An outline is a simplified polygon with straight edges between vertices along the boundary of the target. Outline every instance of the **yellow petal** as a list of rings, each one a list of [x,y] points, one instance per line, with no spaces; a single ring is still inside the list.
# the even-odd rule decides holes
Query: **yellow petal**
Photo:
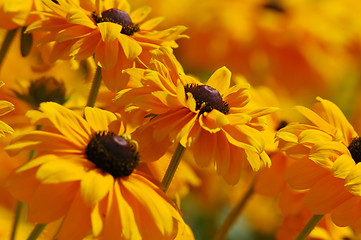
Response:
[[[218,69],[217,69],[208,80],[206,84],[209,86],[210,86],[215,89],[222,95],[228,90],[230,84],[231,76],[231,72],[226,67],[222,67]]]
[[[86,107],[84,111],[84,114],[87,121],[93,130],[95,132],[104,131],[108,131],[109,129],[109,124],[114,121],[118,119],[114,113],[104,110],[97,108]]]
[[[110,188],[113,187],[114,180],[113,176],[107,173],[102,173],[100,169],[95,169],[86,173],[82,180],[81,181],[81,194],[84,201],[88,206],[92,206],[98,202],[105,197],[108,193]]]
[[[44,183],[58,183],[71,181],[75,181],[79,180],[83,178],[85,174],[84,166],[78,162],[72,159],[65,159],[59,157],[51,161],[47,161],[40,166],[37,172],[36,177]]]
[[[119,42],[121,45],[123,49],[125,55],[127,59],[133,60],[137,57],[139,56],[142,51],[142,48],[137,41],[130,37],[126,35],[122,34],[121,33],[118,37]]]
[[[103,223],[101,213],[99,211],[99,202],[98,204],[97,202],[92,210],[91,214],[92,232],[95,237],[97,237],[101,232],[103,228]]]
[[[138,23],[142,22],[148,15],[151,11],[152,10],[151,7],[144,6],[144,7],[139,8],[131,12],[130,17],[133,23],[137,24]]]
[[[69,23],[72,23],[78,25],[82,25],[92,29],[96,28],[96,26],[92,20],[86,15],[85,11],[81,11],[74,8],[71,8],[68,12],[66,18]]]
[[[140,29],[145,30],[152,30],[161,23],[164,19],[164,17],[156,17],[158,18],[153,18],[145,22],[140,25]]]
[[[135,216],[134,211],[141,211],[141,206],[139,206],[135,203],[133,202],[129,202],[125,200],[124,196],[127,192],[123,190],[125,185],[127,189],[128,188],[128,184],[124,184],[124,186],[123,185],[122,183],[126,183],[129,181],[121,181],[115,183],[114,194],[116,198],[116,200],[114,204],[118,204],[119,213],[120,217],[120,220],[122,224],[127,226],[128,227],[123,227],[122,232],[124,235],[125,239],[141,239],[140,232],[139,234],[139,229],[135,220]],[[144,189],[140,191],[145,191],[143,192],[142,192],[143,196],[148,196],[147,201],[152,196],[148,195],[145,195],[147,191],[148,190]],[[133,195],[137,195],[137,193],[132,191],[134,189],[131,189],[129,193],[129,194]]]
[[[211,112],[207,113],[205,113],[199,117],[199,122],[202,127],[203,128],[208,131],[212,133],[215,133],[221,130],[222,127],[230,123],[226,115],[222,113],[217,110],[212,110]]]
[[[361,196],[361,164],[359,163],[352,168],[345,180],[346,180],[345,188],[351,193],[358,196]]]
[[[14,105],[11,103],[7,101],[1,100],[0,101],[0,116],[1,116],[13,110],[14,110]]]
[[[332,167],[332,173],[334,177],[341,178],[345,179],[349,173],[351,169],[355,166],[355,163],[353,159],[349,155],[345,154],[342,155],[336,159]]]
[[[118,24],[110,22],[100,22],[102,23],[98,23],[97,25],[101,34],[103,42],[108,43],[112,42],[120,36],[118,35],[121,35],[122,26]]]

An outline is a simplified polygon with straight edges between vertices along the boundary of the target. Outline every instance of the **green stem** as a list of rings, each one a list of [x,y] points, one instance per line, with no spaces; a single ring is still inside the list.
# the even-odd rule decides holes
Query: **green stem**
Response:
[[[16,27],[15,29],[14,29],[7,31],[6,35],[2,44],[0,51],[0,69],[2,65],[2,63],[10,46],[15,36],[17,29]]]
[[[91,88],[88,98],[88,100],[86,106],[93,107],[94,107],[99,90],[101,83],[102,78],[101,71],[101,67],[97,66],[96,73],[95,73]]]
[[[314,228],[320,221],[323,217],[325,215],[313,215],[299,234],[296,239],[297,240],[303,240],[307,238],[307,237],[311,232]]]
[[[163,191],[166,193],[172,180],[175,173],[177,169],[181,159],[184,153],[185,149],[180,143],[179,143],[175,151],[170,163],[162,180],[162,183],[164,187]]]
[[[246,204],[250,198],[253,194],[255,181],[253,180],[246,193],[245,194],[234,208],[233,208],[224,221],[222,225],[215,235],[214,240],[222,240],[226,238],[228,234],[228,233],[233,225],[235,223],[242,212]]]
[[[34,228],[33,230],[27,239],[28,240],[36,240],[39,236],[46,226],[48,224],[37,224]]]
[[[15,238],[18,225],[19,222],[22,209],[23,203],[19,201],[17,204],[13,226],[10,240],[14,240]]]

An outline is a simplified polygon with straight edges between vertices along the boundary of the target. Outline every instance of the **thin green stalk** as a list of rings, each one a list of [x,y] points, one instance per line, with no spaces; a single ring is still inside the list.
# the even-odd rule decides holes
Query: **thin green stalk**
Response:
[[[235,223],[242,212],[246,204],[250,198],[253,194],[254,190],[254,180],[253,180],[250,186],[245,194],[234,208],[233,208],[224,221],[222,225],[217,232],[214,238],[214,240],[222,240],[226,238],[230,230],[234,223]]]
[[[0,52],[0,69],[2,65],[2,63],[10,46],[15,36],[17,29],[17,28],[10,30],[7,32],[1,47]]]
[[[46,226],[48,224],[37,224],[34,228],[33,230],[27,239],[28,240],[36,240],[39,236]]]
[[[313,215],[299,234],[296,239],[297,240],[305,240],[307,237],[311,232],[314,228],[320,221],[323,217],[325,215]]]
[[[14,240],[15,238],[18,225],[19,222],[22,209],[23,203],[19,201],[17,204],[13,226],[10,240]]]
[[[97,66],[96,72],[94,76],[94,77],[90,91],[87,102],[86,106],[93,107],[94,107],[99,90],[101,84],[102,78],[101,71],[101,67]]]
[[[170,163],[162,180],[162,183],[164,187],[163,191],[166,193],[172,180],[175,173],[177,169],[181,159],[184,153],[185,149],[180,143],[179,143],[173,155]]]

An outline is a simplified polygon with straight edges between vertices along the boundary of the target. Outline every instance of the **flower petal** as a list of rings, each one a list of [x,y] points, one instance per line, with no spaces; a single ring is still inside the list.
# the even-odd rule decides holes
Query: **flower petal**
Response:
[[[76,158],[69,158],[67,159],[63,157],[59,157],[52,160],[53,161],[48,161],[42,164],[39,168],[37,172],[36,177],[44,183],[58,183],[71,181],[75,181],[79,180],[83,178],[85,174],[85,166]]]
[[[95,169],[86,173],[84,177],[82,178],[81,183],[81,194],[84,201],[88,206],[92,206],[98,202],[105,197],[108,193],[110,188],[113,187],[114,179],[114,177],[107,173],[102,173],[100,169]]]
[[[208,80],[206,84],[217,90],[221,95],[222,96],[228,89],[230,85],[231,76],[231,72],[226,67],[222,67],[218,69],[217,69]]]
[[[125,55],[127,59],[132,60],[139,56],[142,51],[142,48],[137,41],[130,37],[122,34],[121,33],[118,37],[119,42],[121,45],[123,49]]]
[[[358,196],[361,196],[361,164],[359,163],[352,168],[345,180],[346,180],[345,188],[351,193]]]
[[[119,24],[114,23],[110,22],[102,22],[97,24],[99,30],[101,34],[103,42],[108,43],[114,42],[121,34],[122,26]]]

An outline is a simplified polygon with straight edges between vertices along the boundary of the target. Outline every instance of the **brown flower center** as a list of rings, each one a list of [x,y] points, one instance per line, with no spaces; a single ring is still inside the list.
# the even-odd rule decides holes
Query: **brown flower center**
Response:
[[[187,84],[185,87],[185,91],[186,93],[190,92],[193,96],[196,101],[196,110],[200,110],[200,114],[204,113],[205,112],[210,112],[214,109],[215,109],[225,114],[228,114],[230,109],[227,102],[223,101],[222,97],[219,92],[215,89],[207,85]]]
[[[85,152],[87,159],[94,163],[99,169],[110,174],[115,178],[129,176],[133,171],[139,164],[139,155],[137,150],[137,146],[132,139],[127,135],[118,136],[111,132],[99,132],[94,134],[93,134],[88,144]]]
[[[348,147],[348,149],[350,152],[352,157],[356,164],[360,162],[361,162],[361,137],[356,137],[352,139],[352,141]]]
[[[30,105],[35,109],[39,108],[40,103],[50,101],[55,102],[60,104],[64,104],[68,100],[65,96],[66,92],[64,83],[55,79],[54,77],[43,77],[31,82],[27,93],[21,93],[13,90],[17,97],[26,102]]]
[[[133,23],[128,13],[125,12],[117,9],[112,8],[107,10],[103,12],[101,17],[97,16],[95,12],[92,13],[92,17],[96,23],[107,22],[112,22],[121,25],[122,27],[121,33],[128,35],[133,35],[134,33],[139,31],[139,25]]]
[[[281,120],[278,125],[276,129],[277,131],[287,126],[288,124],[288,122],[284,120]]]

